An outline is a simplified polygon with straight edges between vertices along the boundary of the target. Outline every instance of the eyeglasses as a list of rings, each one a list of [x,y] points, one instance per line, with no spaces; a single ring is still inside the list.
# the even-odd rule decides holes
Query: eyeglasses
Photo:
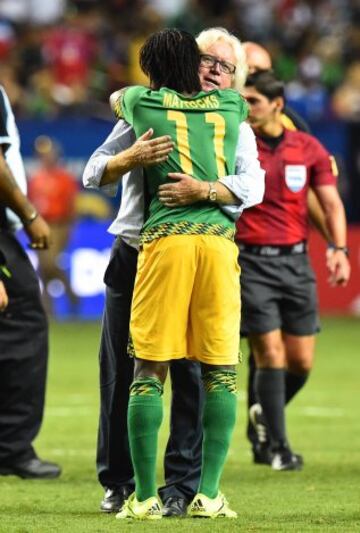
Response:
[[[211,55],[205,54],[200,55],[201,61],[201,65],[208,68],[212,68],[216,66],[218,64],[220,68],[221,72],[230,75],[234,74],[236,70],[236,66],[231,63],[224,61],[222,61]]]

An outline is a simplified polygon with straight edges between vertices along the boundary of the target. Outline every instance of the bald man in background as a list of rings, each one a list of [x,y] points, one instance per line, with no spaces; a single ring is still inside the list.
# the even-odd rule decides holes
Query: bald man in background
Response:
[[[248,406],[249,418],[247,428],[247,436],[252,445],[253,457],[255,463],[262,464],[271,464],[272,457],[271,456],[266,427],[266,423],[262,415],[262,410],[254,392],[255,362],[250,345],[249,362],[248,387]],[[268,51],[262,46],[254,42],[247,41],[242,44],[244,51],[245,51],[249,75],[260,70],[272,70],[272,60]],[[324,213],[317,198],[310,188],[308,195],[308,201],[309,217],[312,223],[320,233],[326,242],[330,243],[330,233],[327,227]],[[302,118],[293,110],[285,105],[281,118],[283,126],[287,129],[304,131],[310,134],[310,128]],[[287,398],[292,399],[295,394],[302,388],[306,381],[307,377],[303,375],[299,376],[292,373],[288,372],[286,383],[287,383]]]

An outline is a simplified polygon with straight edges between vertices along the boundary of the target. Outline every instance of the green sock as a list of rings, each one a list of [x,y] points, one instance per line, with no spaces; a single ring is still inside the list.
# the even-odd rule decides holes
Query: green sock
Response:
[[[132,384],[130,388],[130,396],[128,410],[128,429],[131,454],[134,469],[135,479],[135,490],[138,501],[144,501],[149,498],[157,495],[156,478],[156,466],[158,433],[163,417],[163,409],[161,396],[163,391],[163,387],[161,383],[157,378],[137,378]]]
[[[203,449],[202,470],[199,489],[199,492],[210,498],[214,498],[218,495],[219,489],[220,478],[222,474],[236,420],[236,409],[237,405],[236,386],[236,372],[232,371],[220,371],[215,371],[207,372],[204,377],[205,392],[205,400],[203,416]]]

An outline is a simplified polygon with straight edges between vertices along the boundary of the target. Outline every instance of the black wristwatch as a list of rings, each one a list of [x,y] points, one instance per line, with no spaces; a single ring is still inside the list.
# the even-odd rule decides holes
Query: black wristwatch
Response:
[[[328,249],[335,251],[342,251],[348,258],[349,256],[349,248],[346,246],[336,246],[335,244],[331,243],[328,244]]]

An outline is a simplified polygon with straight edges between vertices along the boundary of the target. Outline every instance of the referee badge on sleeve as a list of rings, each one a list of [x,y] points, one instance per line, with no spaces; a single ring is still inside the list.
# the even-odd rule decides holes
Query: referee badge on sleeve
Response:
[[[293,192],[298,192],[303,189],[306,182],[307,174],[306,165],[285,165],[285,181],[288,188]]]

